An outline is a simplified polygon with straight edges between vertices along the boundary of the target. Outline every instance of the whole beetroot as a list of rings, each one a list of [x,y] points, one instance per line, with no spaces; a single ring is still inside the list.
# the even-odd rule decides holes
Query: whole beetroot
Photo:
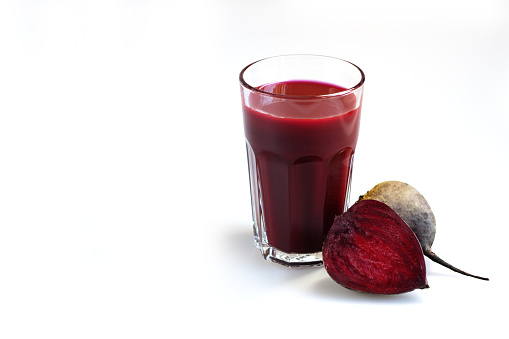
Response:
[[[419,289],[428,288],[424,258],[418,239],[408,226],[390,207],[383,203],[375,200],[364,200],[356,203],[346,212],[336,218],[325,240],[323,250],[323,261],[326,270],[333,280],[346,288],[362,292],[378,294],[397,294]]]
[[[483,280],[489,280],[489,279],[468,273],[457,268],[446,262],[435,254],[431,249],[433,243],[435,238],[436,228],[436,220],[430,206],[423,196],[413,187],[408,184],[398,181],[386,181],[376,185],[364,195],[359,197],[359,201],[370,199],[380,201],[386,204],[394,210],[408,225],[416,235],[421,245],[424,255],[433,261],[450,269],[458,273],[468,276]]]

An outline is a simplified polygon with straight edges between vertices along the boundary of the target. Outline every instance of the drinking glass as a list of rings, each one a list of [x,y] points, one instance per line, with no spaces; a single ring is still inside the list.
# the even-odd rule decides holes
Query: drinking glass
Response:
[[[335,218],[347,210],[352,172],[352,164],[359,131],[364,80],[364,73],[359,67],[347,61],[333,57],[313,55],[284,55],[259,60],[245,67],[240,74],[241,93],[248,162],[253,221],[254,241],[265,259],[291,267],[322,265],[322,248],[324,239]]]

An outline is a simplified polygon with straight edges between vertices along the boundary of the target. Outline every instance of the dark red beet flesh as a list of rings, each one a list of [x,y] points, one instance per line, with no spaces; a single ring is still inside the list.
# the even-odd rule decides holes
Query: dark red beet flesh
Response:
[[[418,288],[427,288],[425,261],[420,243],[411,229],[390,207],[383,203],[375,200],[361,200],[352,206],[347,212],[336,218],[333,225],[328,234],[324,244],[323,253],[324,266],[329,275],[338,283],[346,288],[362,292],[377,294],[397,294],[411,291]]]

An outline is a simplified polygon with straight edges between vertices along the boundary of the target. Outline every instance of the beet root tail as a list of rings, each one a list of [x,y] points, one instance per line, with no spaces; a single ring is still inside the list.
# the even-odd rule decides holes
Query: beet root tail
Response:
[[[489,281],[489,279],[484,277],[473,275],[457,268],[446,262],[435,254],[434,252],[429,249],[427,249],[423,251],[425,256],[426,256],[431,260],[441,265],[450,269],[451,270],[461,274],[475,278],[482,280]]]

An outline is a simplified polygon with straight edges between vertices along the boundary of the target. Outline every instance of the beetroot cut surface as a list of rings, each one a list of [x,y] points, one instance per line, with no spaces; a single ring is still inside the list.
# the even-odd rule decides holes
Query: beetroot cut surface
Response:
[[[415,289],[427,288],[425,261],[420,243],[414,233],[404,221],[390,207],[383,203],[375,200],[362,200],[352,205],[349,210],[336,218],[325,240],[323,250],[323,258],[325,269],[332,279],[346,288],[362,292],[377,294],[396,294],[409,292]]]

